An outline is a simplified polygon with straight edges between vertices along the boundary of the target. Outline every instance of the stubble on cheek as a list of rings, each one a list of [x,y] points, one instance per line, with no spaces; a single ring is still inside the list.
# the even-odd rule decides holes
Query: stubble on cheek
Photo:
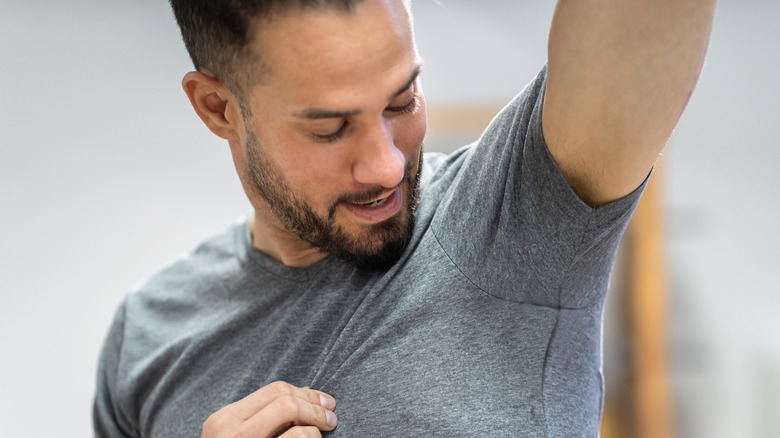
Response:
[[[413,161],[407,162],[403,182],[399,187],[406,192],[404,207],[397,215],[381,223],[369,225],[353,224],[351,231],[344,228],[347,224],[339,224],[339,206],[348,203],[365,203],[385,193],[387,188],[377,187],[359,193],[343,194],[330,204],[325,215],[318,215],[311,204],[297,197],[291,190],[282,172],[271,163],[263,152],[256,136],[249,131],[247,145],[246,187],[264,200],[270,211],[286,230],[322,251],[353,263],[360,268],[374,270],[387,268],[399,259],[410,241],[414,222],[414,216],[419,200],[419,187],[423,153],[421,144],[416,170]]]

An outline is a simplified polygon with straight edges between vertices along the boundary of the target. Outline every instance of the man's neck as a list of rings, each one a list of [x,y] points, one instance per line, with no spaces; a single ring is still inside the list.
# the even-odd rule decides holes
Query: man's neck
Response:
[[[282,227],[278,224],[255,211],[249,222],[249,226],[251,241],[254,248],[271,258],[289,267],[308,267],[327,257],[327,255]]]

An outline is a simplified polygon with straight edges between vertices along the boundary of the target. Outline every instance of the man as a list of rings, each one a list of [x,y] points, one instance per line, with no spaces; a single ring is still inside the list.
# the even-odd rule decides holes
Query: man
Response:
[[[134,290],[121,306],[102,352],[94,416],[98,436],[321,436],[597,436],[601,411],[600,332],[602,305],[615,248],[647,176],[694,88],[703,60],[714,8],[713,0],[560,0],[550,32],[548,67],[497,116],[477,143],[447,157],[422,155],[426,110],[407,0],[190,1],[170,1],[197,71],[186,74],[182,85],[198,115],[212,132],[227,140],[242,184],[255,212],[250,218],[208,241]]]

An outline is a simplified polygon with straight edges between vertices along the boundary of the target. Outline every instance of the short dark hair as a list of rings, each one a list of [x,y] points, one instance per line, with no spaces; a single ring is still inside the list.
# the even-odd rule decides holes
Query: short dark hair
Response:
[[[209,71],[243,101],[243,89],[256,82],[262,74],[263,65],[259,55],[251,51],[250,44],[254,29],[262,19],[270,19],[272,15],[288,12],[292,10],[335,9],[347,12],[353,11],[360,0],[169,0],[181,32],[184,43],[196,70]]]

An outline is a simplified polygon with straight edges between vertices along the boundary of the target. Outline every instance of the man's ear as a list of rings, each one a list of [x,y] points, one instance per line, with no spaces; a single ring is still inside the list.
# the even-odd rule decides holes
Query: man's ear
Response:
[[[182,81],[182,86],[197,114],[207,127],[216,135],[229,141],[239,141],[238,133],[243,131],[240,108],[236,97],[223,85],[215,78],[204,73],[195,71],[186,74]]]

